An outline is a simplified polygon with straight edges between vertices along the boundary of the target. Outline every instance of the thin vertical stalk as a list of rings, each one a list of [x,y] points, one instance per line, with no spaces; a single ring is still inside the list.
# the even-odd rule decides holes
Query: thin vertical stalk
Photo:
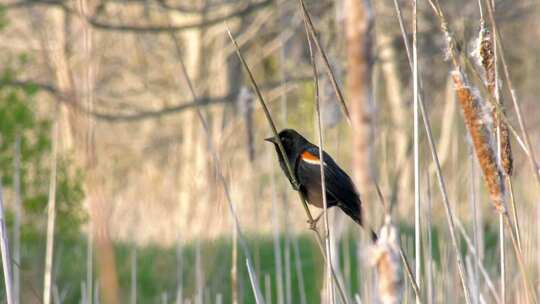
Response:
[[[506,295],[506,270],[505,266],[506,260],[505,250],[504,227],[504,217],[502,213],[499,213],[499,229],[500,249],[499,247],[500,253],[500,271],[501,275],[500,282],[500,297],[503,303],[505,303]]]
[[[299,293],[300,295],[300,303],[303,304],[307,304],[306,292],[305,288],[304,279],[302,268],[302,263],[299,246],[297,237],[296,239],[295,237],[292,241],[294,255],[295,257],[295,264],[297,276]],[[270,303],[272,302],[267,302]]]
[[[93,296],[94,302],[88,302],[91,303],[96,304],[100,304],[101,299],[100,296],[101,293],[100,284],[97,283],[98,279],[99,281],[99,276],[95,284],[93,284],[94,289],[93,291],[94,295]]]
[[[291,243],[290,228],[288,227],[288,223],[286,223],[284,231],[285,233],[284,244],[285,248],[284,248],[285,284],[285,304],[292,304],[292,284],[291,279],[292,281],[291,272],[292,272],[291,267]],[[287,213],[284,217],[287,218]],[[283,210],[288,210],[287,208]]]
[[[466,282],[465,269],[459,249],[454,223],[454,216],[451,209],[445,184],[436,148],[431,130],[431,126],[428,115],[427,115],[421,95],[418,98],[419,106],[424,125],[433,162],[435,164],[438,183],[443,201],[447,221],[450,233],[452,245],[455,252],[458,271],[466,303],[470,304],[470,293]],[[411,70],[414,70],[411,55],[409,43],[406,32],[405,30],[400,8],[397,0],[394,0],[394,3],[403,38],[408,59]],[[421,85],[419,82],[419,95],[421,91]]]
[[[279,231],[278,209],[277,202],[277,191],[276,186],[275,177],[272,170],[271,179],[272,201],[272,215],[273,237],[274,263],[275,268],[276,284],[277,296],[276,303],[280,304],[284,304],[284,295],[283,272],[283,263],[280,240]],[[270,154],[267,155],[271,156]]]
[[[421,267],[421,234],[420,211],[420,175],[419,152],[419,122],[418,99],[419,94],[418,91],[419,78],[418,71],[418,52],[417,29],[417,0],[413,0],[413,16],[412,20],[413,24],[413,94],[414,98],[413,109],[413,137],[414,159],[414,192],[415,226],[415,279],[418,285],[420,285]],[[418,304],[420,300],[419,296],[416,294],[416,303]]]
[[[337,98],[341,107],[341,109],[344,114],[349,125],[353,125],[352,124],[349,111],[346,104],[342,93],[340,89],[335,76],[328,59],[324,50],[321,46],[318,38],[315,31],[315,28],[311,19],[311,17],[305,5],[304,0],[299,0],[305,23],[307,27],[308,33],[308,40],[310,35],[315,45],[321,56],[325,65],[328,75],[333,87]]]
[[[292,304],[291,265],[291,239],[289,223],[289,213],[285,211],[283,215],[284,225],[284,248],[285,288],[285,304]],[[285,87],[288,72],[287,71],[286,40],[284,36],[280,35],[279,39],[282,46],[279,52],[279,58],[281,77],[280,81],[282,86]],[[277,18],[281,33],[288,28],[289,24],[286,14],[287,14],[287,0],[281,0],[276,3],[278,11]],[[282,123],[287,126],[287,115],[288,113],[287,108],[288,100],[286,91],[282,90],[280,98],[281,104]],[[284,210],[288,210],[289,204],[286,194],[285,193],[283,200]],[[272,176],[274,178],[273,173]]]
[[[85,281],[83,280],[80,285],[81,291],[81,297],[80,304],[89,304],[88,300],[87,302],[86,287],[87,285]]]
[[[266,303],[272,303],[272,297],[271,282],[271,278],[269,274],[267,273],[266,272],[264,277],[265,287],[265,297]]]
[[[195,255],[195,294],[196,292],[195,303],[198,304],[203,304],[204,286],[204,272],[203,267],[201,242],[198,238],[196,242]]]
[[[49,189],[47,220],[46,245],[44,280],[43,301],[44,304],[49,304],[51,297],[52,275],[53,254],[54,242],[55,214],[56,194],[57,157],[58,133],[58,125],[55,121],[52,131],[52,147]]]
[[[490,59],[487,54],[483,59],[486,60],[485,68],[486,72],[486,82],[489,92],[500,106],[501,104],[499,89],[499,83],[497,59],[498,59],[497,49],[491,41],[495,40],[490,37],[486,37],[488,39],[486,46],[491,44],[493,53],[492,60],[492,66],[490,67],[487,61]],[[504,216],[502,212],[498,216],[499,221],[500,263],[500,271],[501,275],[500,280],[500,296],[503,303],[506,303],[506,268],[505,266],[506,262],[505,245],[504,222]],[[502,165],[503,161],[502,132],[502,124],[500,121],[499,114],[494,111],[494,117],[496,133],[497,147],[497,163],[500,169],[504,167]],[[509,138],[505,138],[508,144]],[[492,80],[489,78],[495,78]]]
[[[130,303],[132,304],[136,304],[137,302],[137,250],[135,246],[134,245],[131,251],[131,274]]]
[[[470,163],[470,170],[471,176],[470,187],[471,185],[470,194],[470,202],[472,215],[473,245],[477,253],[479,251],[478,216],[478,205],[476,187],[476,168],[475,164],[474,153],[472,145],[470,145],[469,153]],[[473,267],[474,272],[473,276],[474,284],[477,288],[473,290],[473,295],[472,295],[474,304],[479,303],[480,290],[479,273],[479,259],[475,259],[474,268]]]
[[[475,275],[475,271],[473,270],[473,266],[471,260],[471,256],[467,255],[465,259],[466,267],[466,268],[468,272],[469,285],[471,289],[471,290],[475,290],[475,294],[477,290],[479,290],[478,286],[476,284],[477,282],[474,277]],[[472,300],[474,304],[478,303],[478,299],[474,293],[473,295]]]
[[[20,235],[21,227],[22,209],[21,182],[21,154],[20,145],[21,139],[19,135],[17,135],[15,141],[14,175],[13,179],[15,194],[15,209],[14,232],[13,262],[14,265],[13,270],[13,297],[14,303],[20,303],[20,256],[21,242]]]
[[[344,271],[344,275],[346,287],[349,292],[348,294],[350,297],[352,290],[352,272],[351,274],[352,266],[351,256],[350,249],[351,251],[350,241],[348,235],[346,234],[344,238],[342,238],[343,255],[344,264],[343,262]]]
[[[176,300],[176,304],[181,304],[181,303],[183,299],[183,252],[181,240],[179,233],[177,237],[176,252],[177,274],[177,285]],[[233,268],[234,266],[234,260],[233,262]]]
[[[521,238],[521,233],[517,208],[515,200],[513,185],[511,178],[508,174],[506,177],[510,199],[512,209],[512,213],[514,222],[515,230],[516,235],[519,249],[522,251]]]
[[[264,303],[262,295],[259,288],[258,287],[257,283],[256,276],[249,261],[246,258],[246,264],[252,288],[255,298],[256,304],[262,304]]]
[[[326,187],[324,171],[324,163],[323,140],[323,130],[321,116],[319,92],[319,83],[317,67],[315,56],[312,46],[308,28],[307,21],[304,22],[306,32],[314,80],[315,90],[315,100],[319,146],[319,159],[321,159],[320,165],[321,187],[323,203],[323,217],[325,229],[325,248],[327,259],[326,258],[327,288],[327,294],[330,300],[329,303],[335,303],[334,288],[332,277],[332,261],[330,233],[328,214],[328,209],[326,193]]]
[[[93,302],[93,245],[93,235],[92,230],[93,232],[92,222],[90,222],[89,225],[87,237],[86,271],[86,298],[88,304],[92,304]]]
[[[167,292],[162,292],[161,297],[161,303],[164,304],[168,304],[168,296]]]
[[[433,251],[432,232],[432,207],[431,184],[429,174],[426,174],[427,205],[426,216],[427,222],[426,226],[427,234],[427,242],[426,246],[427,248],[426,253],[427,253],[426,257],[427,263],[426,269],[427,291],[427,303],[430,304],[434,303],[434,296],[433,273],[433,256],[432,249]]]
[[[231,277],[232,299],[232,303],[234,304],[239,304],[238,297],[238,242],[238,233],[235,226],[233,224],[232,239],[232,258]]]
[[[286,40],[284,36],[280,35],[280,42],[282,46],[279,53],[280,59],[280,65],[281,77],[280,81],[283,88],[286,84],[287,74],[286,45]],[[282,32],[287,29],[287,16],[284,16],[287,12],[286,8],[287,0],[281,0],[277,1],[278,15],[278,23],[280,27],[280,31]],[[287,98],[287,94],[285,90],[281,94],[281,106],[282,118],[283,124],[286,124],[288,115],[287,106],[288,101]]]
[[[489,290],[493,297],[496,303],[501,303],[500,299],[494,284],[489,275],[486,269],[482,263],[482,259],[479,252],[476,251],[475,247],[473,242],[466,232],[465,228],[459,219],[460,218],[456,218],[456,225],[467,245],[467,247],[470,252],[475,258],[477,264]]]
[[[1,177],[0,180],[0,249],[2,257],[2,262],[4,277],[4,281],[6,293],[6,298],[7,304],[15,304],[14,299],[12,281],[12,276],[11,261],[9,249],[8,234],[6,227],[4,209],[3,205],[2,190]]]

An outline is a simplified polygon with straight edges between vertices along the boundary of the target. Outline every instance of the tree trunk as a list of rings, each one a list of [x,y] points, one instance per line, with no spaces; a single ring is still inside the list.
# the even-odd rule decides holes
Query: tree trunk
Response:
[[[61,121],[65,129],[69,131],[70,136],[65,147],[75,149],[76,160],[79,167],[84,168],[86,173],[84,184],[89,211],[92,230],[87,233],[93,233],[93,239],[96,243],[99,272],[100,289],[103,295],[102,302],[114,304],[119,303],[118,282],[113,245],[109,235],[108,219],[110,206],[105,201],[103,194],[103,182],[97,171],[98,165],[98,160],[95,147],[94,124],[87,115],[78,110],[78,106],[91,109],[93,101],[92,97],[93,85],[91,54],[92,41],[90,28],[85,23],[73,24],[77,27],[80,27],[84,33],[79,41],[66,41],[68,27],[64,21],[66,17],[64,11],[55,11],[53,17],[56,24],[56,47],[47,46],[46,50],[52,50],[49,54],[56,74],[56,79],[59,87],[69,99],[62,110],[63,116]],[[66,53],[66,47],[57,47],[58,45],[63,46],[75,42],[84,46],[85,55],[88,60],[81,74],[82,83],[79,87],[87,91],[80,95],[74,82],[73,71],[69,64],[69,59]],[[81,10],[86,10],[86,2],[82,0],[81,5]],[[79,96],[85,96],[84,100]]]

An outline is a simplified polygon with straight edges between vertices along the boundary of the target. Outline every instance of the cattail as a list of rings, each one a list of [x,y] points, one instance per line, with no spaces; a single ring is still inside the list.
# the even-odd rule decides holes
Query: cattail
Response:
[[[381,303],[388,304],[401,303],[404,282],[403,278],[403,274],[401,266],[399,236],[398,230],[391,222],[391,218],[387,216],[385,224],[380,230],[379,237],[376,243],[372,248],[369,255],[369,259],[372,266],[376,267],[377,277],[377,283],[378,293]]]
[[[495,140],[493,140],[493,135],[491,126],[492,118],[491,113],[485,108],[482,100],[465,83],[462,73],[458,71],[453,71],[452,77],[459,101],[463,112],[466,125],[470,133],[476,155],[479,161],[490,196],[499,212],[505,213],[506,211],[504,204],[504,185],[501,171],[497,164],[496,150],[494,147]]]
[[[496,84],[497,78],[493,40],[491,33],[486,26],[483,25],[479,35],[478,52],[480,62],[484,70],[484,80],[489,92],[495,99],[502,108],[503,103],[498,91],[497,82]],[[508,176],[512,176],[513,166],[513,161],[510,143],[510,136],[507,124],[502,120],[495,107],[492,107],[492,113],[494,124],[499,129],[501,165]]]

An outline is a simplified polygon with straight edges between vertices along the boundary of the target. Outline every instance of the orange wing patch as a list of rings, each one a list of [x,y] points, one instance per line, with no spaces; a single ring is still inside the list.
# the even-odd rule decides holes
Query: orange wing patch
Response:
[[[306,162],[310,164],[320,165],[320,159],[315,155],[314,155],[307,151],[304,151],[301,155],[301,159]]]

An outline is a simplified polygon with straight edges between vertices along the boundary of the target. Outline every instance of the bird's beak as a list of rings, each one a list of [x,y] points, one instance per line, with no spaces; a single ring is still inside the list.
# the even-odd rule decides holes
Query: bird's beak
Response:
[[[265,138],[264,140],[272,143],[277,144],[278,142],[275,137],[268,137],[270,138]]]

